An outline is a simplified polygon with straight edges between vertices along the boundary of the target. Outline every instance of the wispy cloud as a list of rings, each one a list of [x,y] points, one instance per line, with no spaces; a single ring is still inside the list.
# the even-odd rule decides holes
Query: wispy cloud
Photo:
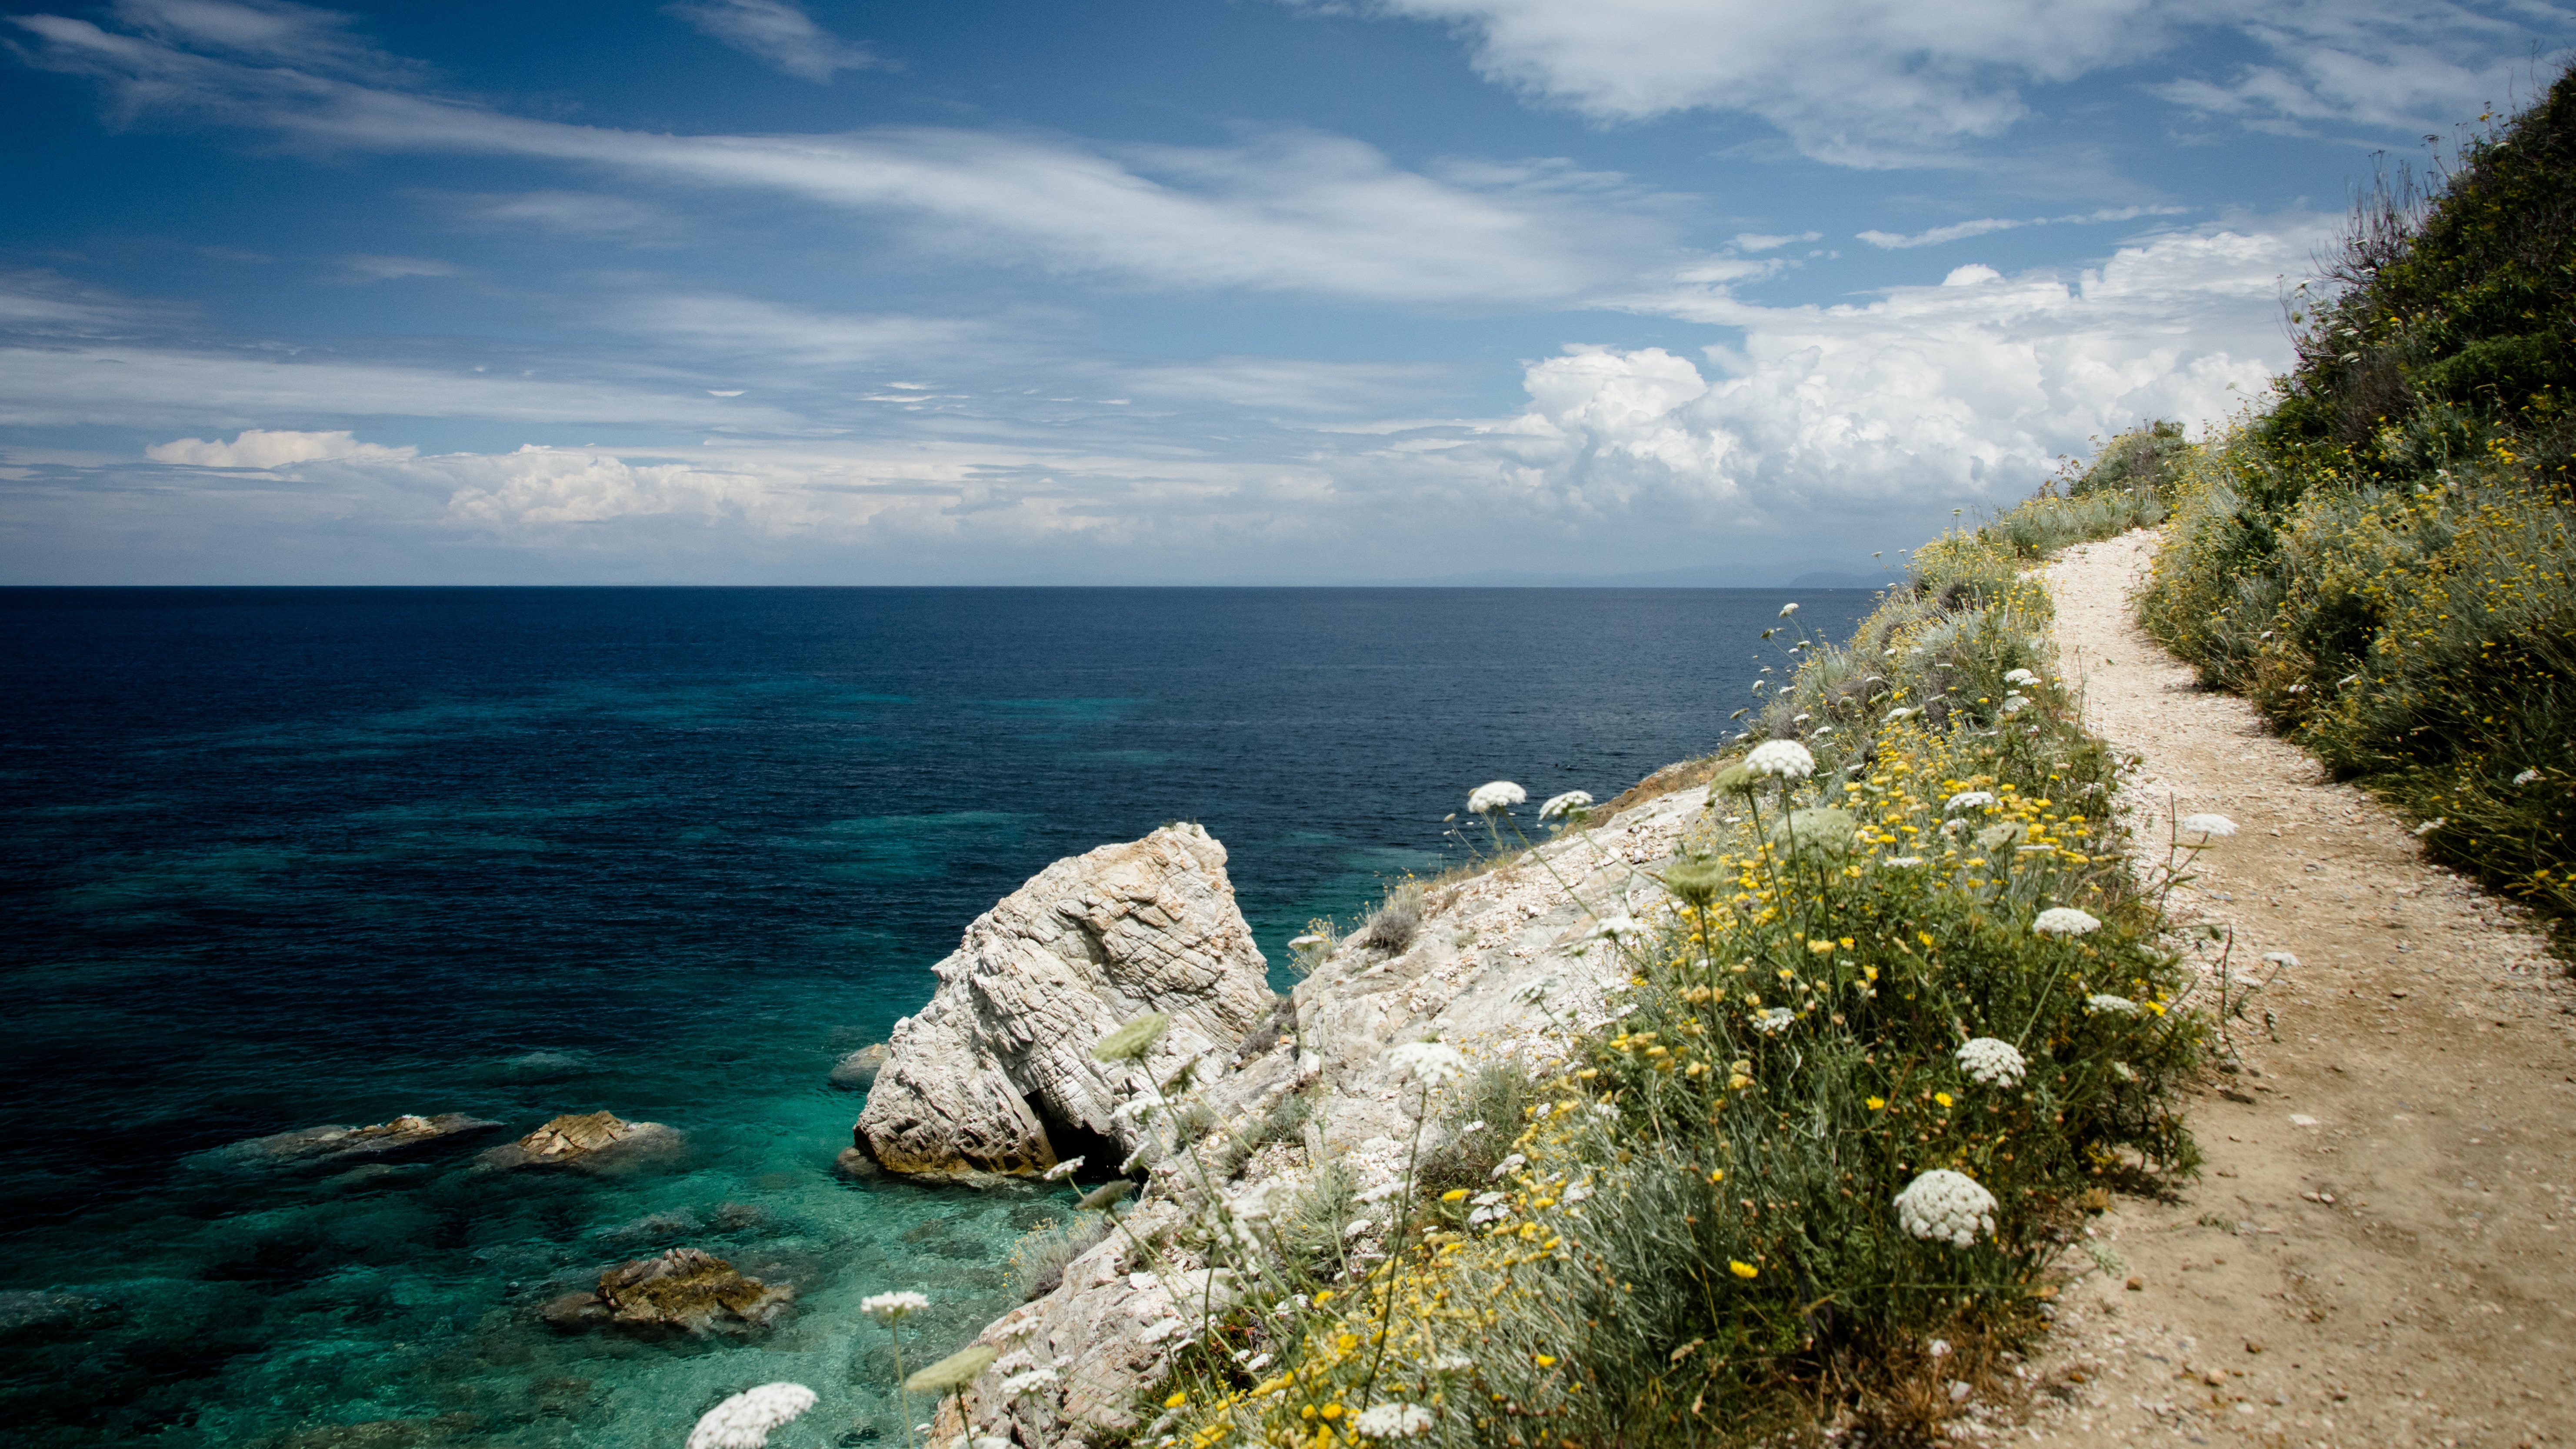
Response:
[[[1946,225],[1907,235],[1874,229],[1857,233],[1855,238],[1882,249],[1908,249],[1940,244],[2008,230],[2051,225],[2115,223],[2151,216],[2185,215],[2194,208],[2175,206],[2133,206],[2101,209],[2091,213],[2021,219],[1985,218]]]
[[[388,463],[416,457],[417,449],[408,446],[392,447],[357,442],[350,431],[301,431],[246,429],[230,441],[185,438],[145,448],[146,458],[166,464],[227,469],[270,469],[299,463],[347,460]]]
[[[682,0],[665,8],[712,37],[791,76],[818,83],[829,83],[838,71],[887,68],[887,63],[866,49],[826,32],[802,7],[787,0]]]
[[[1734,244],[1741,251],[1755,253],[1772,250],[1788,245],[1820,240],[1823,233],[1813,230],[1798,234],[1784,234],[1738,233],[1734,239]]]
[[[1310,292],[1373,302],[1490,306],[1577,299],[1672,251],[1670,227],[1647,199],[1608,194],[1600,180],[1553,166],[1495,168],[1487,175],[1445,179],[1403,169],[1363,142],[1306,131],[1272,132],[1231,147],[1103,146],[1052,136],[924,127],[882,128],[835,136],[672,136],[531,119],[421,93],[243,64],[62,16],[13,17],[34,38],[36,63],[100,79],[126,111],[178,110],[271,131],[309,148],[511,156],[609,170],[675,185],[771,192],[904,225],[921,244],[960,254],[1165,288]]]
[[[443,278],[461,275],[461,269],[452,263],[441,260],[402,256],[360,254],[341,258],[341,265],[350,279],[360,282],[375,282],[417,277]]]
[[[2549,3],[2358,0],[1832,0],[1792,7],[1742,0],[1361,0],[1363,12],[1449,24],[1469,36],[1478,71],[1539,100],[1605,121],[1635,121],[1698,109],[1744,112],[1770,122],[1807,156],[1853,167],[1951,164],[1961,144],[2000,136],[2029,114],[2027,91],[2181,53],[2187,40],[2232,32],[2272,57],[2221,82],[2179,76],[2162,91],[2172,101],[2226,114],[2327,118],[2406,133],[2495,97],[2506,69],[2565,43],[2571,17]]]

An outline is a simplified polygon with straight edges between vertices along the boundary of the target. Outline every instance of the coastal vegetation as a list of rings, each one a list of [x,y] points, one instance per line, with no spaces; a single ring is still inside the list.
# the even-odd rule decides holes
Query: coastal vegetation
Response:
[[[2362,199],[2322,278],[2291,296],[2296,362],[2266,406],[2202,445],[2174,453],[2153,486],[2175,515],[2140,613],[2151,633],[2196,666],[2206,683],[2240,692],[2336,773],[2362,781],[2411,818],[2434,854],[2562,917],[2576,908],[2576,682],[2576,541],[2569,534],[2571,463],[2576,463],[2576,75],[2562,74],[2534,104],[2511,118],[2484,117],[2448,167],[2427,178],[2385,176]]]

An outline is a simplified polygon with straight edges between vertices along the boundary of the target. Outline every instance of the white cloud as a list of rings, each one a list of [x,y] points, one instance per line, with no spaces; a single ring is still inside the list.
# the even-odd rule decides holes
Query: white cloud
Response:
[[[2090,213],[2025,219],[1986,218],[1945,225],[1909,235],[1873,229],[1856,234],[1856,238],[1883,249],[1906,249],[1942,244],[2006,230],[2053,225],[2123,222],[2146,216],[2167,216],[2185,214],[2194,208],[2177,206],[2134,206],[2119,208],[2105,208]]]
[[[2314,115],[2408,131],[2458,117],[2507,67],[2528,62],[2535,43],[2562,40],[2569,17],[2555,5],[2402,0],[1829,0],[1792,7],[1751,0],[1372,0],[1364,8],[1385,15],[1449,24],[1471,36],[1473,62],[1486,77],[1600,120],[1633,121],[1694,109],[1743,111],[1772,123],[1810,157],[1863,166],[1934,163],[1960,141],[1998,136],[2027,114],[2024,91],[2165,55],[2186,38],[2230,30],[2268,51],[2274,64],[2251,66],[2227,86],[2177,79],[2169,98],[2208,108]]]
[[[440,260],[390,255],[352,255],[342,259],[342,264],[352,279],[361,282],[387,281],[415,277],[450,277],[460,275],[461,269],[454,264]]]
[[[1582,521],[1660,516],[1704,527],[1821,537],[1857,513],[2020,497],[2065,454],[2085,454],[2091,440],[2156,417],[2211,423],[2254,400],[2288,355],[2276,313],[2281,276],[2299,273],[2326,227],[2321,219],[2289,218],[2264,229],[2206,231],[2146,239],[2072,278],[2041,272],[2008,279],[1981,264],[1955,268],[1941,285],[1896,287],[1869,305],[1771,308],[1703,295],[1696,316],[1742,329],[1741,347],[1707,349],[1707,368],[1665,349],[1578,348],[1528,367],[1529,410],[1513,419],[1409,439],[1405,467],[1487,478],[1528,514]]]
[[[684,0],[666,7],[668,11],[729,46],[761,60],[788,75],[818,83],[829,83],[837,71],[884,68],[885,63],[866,49],[843,40],[826,31],[798,5],[786,0]]]
[[[274,66],[288,66],[313,73],[371,79],[417,80],[423,71],[417,65],[394,58],[348,31],[354,16],[271,0],[115,0],[111,11],[130,28],[164,42]]]
[[[723,294],[642,295],[617,304],[602,320],[626,333],[653,336],[702,352],[729,358],[754,357],[766,364],[786,364],[802,369],[873,364],[957,350],[986,331],[980,323],[903,314],[867,315],[832,313]]]
[[[1577,299],[1673,251],[1669,223],[1615,181],[1552,164],[1463,168],[1442,179],[1397,167],[1378,149],[1344,136],[1278,131],[1229,147],[1099,146],[1056,137],[928,127],[889,127],[831,136],[672,136],[528,119],[430,96],[234,62],[60,16],[30,15],[10,20],[37,38],[35,63],[101,79],[127,113],[178,109],[275,131],[309,148],[509,156],[604,168],[671,184],[769,192],[904,224],[914,240],[947,256],[965,255],[1181,289],[1226,288],[1311,292],[1370,301],[1485,306]]]
[[[369,462],[401,461],[416,457],[416,448],[357,443],[350,431],[303,431],[246,429],[230,442],[184,438],[146,448],[145,457],[157,462],[202,467],[237,469],[272,469],[297,463],[353,460]]]
[[[520,194],[473,196],[459,199],[466,218],[490,224],[525,226],[560,235],[631,237],[671,230],[672,219],[655,207],[629,198],[594,193],[542,190]]]
[[[1754,233],[1739,233],[1734,239],[1734,243],[1741,251],[1758,252],[1770,250],[1795,243],[1810,242],[1821,239],[1822,233],[1812,230],[1804,233],[1791,235],[1777,235]]]

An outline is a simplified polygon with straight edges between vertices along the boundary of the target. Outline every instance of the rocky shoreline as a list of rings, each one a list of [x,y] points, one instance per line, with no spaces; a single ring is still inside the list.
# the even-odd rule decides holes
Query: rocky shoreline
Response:
[[[1627,983],[1614,952],[1596,949],[1603,925],[1647,912],[1663,892],[1649,872],[1671,856],[1706,807],[1693,769],[1662,770],[1602,812],[1497,869],[1427,891],[1410,930],[1360,932],[1339,943],[1286,998],[1274,998],[1224,873],[1224,847],[1192,824],[1056,863],[970,926],[928,1007],[897,1025],[849,1153],[930,1181],[1033,1175],[1084,1152],[1113,1151],[1122,1163],[1146,1144],[1135,1104],[1189,1065],[1204,1130],[1193,1156],[1219,1175],[1212,1187],[1238,1203],[1299,1189],[1329,1160],[1351,1175],[1361,1196],[1399,1181],[1416,1127],[1389,1048],[1435,1037],[1481,1060],[1515,1057],[1534,1067],[1562,1059],[1572,1037],[1618,1017]],[[990,1323],[976,1339],[998,1356],[965,1396],[967,1424],[950,1399],[941,1433],[1010,1438],[1033,1449],[1137,1431],[1143,1392],[1162,1378],[1194,1315],[1229,1301],[1223,1273],[1181,1247],[1159,1247],[1160,1262],[1140,1262],[1137,1243],[1162,1244],[1208,1189],[1177,1160],[1137,1164],[1148,1184],[1125,1229],[1074,1258],[1052,1289]],[[1174,1021],[1142,1063],[1100,1064],[1088,1049],[1122,1021],[1149,1010]],[[1384,1249],[1364,1220],[1353,1225],[1355,1262]]]

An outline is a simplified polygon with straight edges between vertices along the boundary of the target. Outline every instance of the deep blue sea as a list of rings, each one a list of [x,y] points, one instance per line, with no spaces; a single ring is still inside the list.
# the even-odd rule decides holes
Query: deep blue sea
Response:
[[[1194,818],[1227,844],[1239,897],[1273,963],[1310,915],[1358,913],[1387,877],[1441,861],[1445,816],[1486,779],[1603,796],[1724,739],[1760,668],[1787,658],[1758,637],[1792,597],[1814,634],[1839,640],[1871,602],[1867,592],[1806,590],[0,589],[0,894],[0,1103],[0,1422],[11,1445],[670,1446],[721,1396],[783,1378],[823,1395],[781,1446],[898,1439],[884,1331],[854,1312],[859,1295],[905,1287],[929,1293],[925,1352],[952,1349],[1010,1302],[1009,1243],[1061,1207],[1046,1195],[849,1184],[831,1172],[860,1100],[825,1083],[830,1064],[920,1005],[966,922],[1055,858]],[[662,1169],[621,1177],[468,1171],[473,1147],[384,1170],[252,1170],[208,1164],[207,1149],[284,1129],[458,1110],[527,1130],[558,1112],[604,1110],[685,1130],[689,1152]],[[611,1264],[686,1243],[801,1291],[797,1316],[758,1343],[677,1345],[556,1334],[532,1310]]]

